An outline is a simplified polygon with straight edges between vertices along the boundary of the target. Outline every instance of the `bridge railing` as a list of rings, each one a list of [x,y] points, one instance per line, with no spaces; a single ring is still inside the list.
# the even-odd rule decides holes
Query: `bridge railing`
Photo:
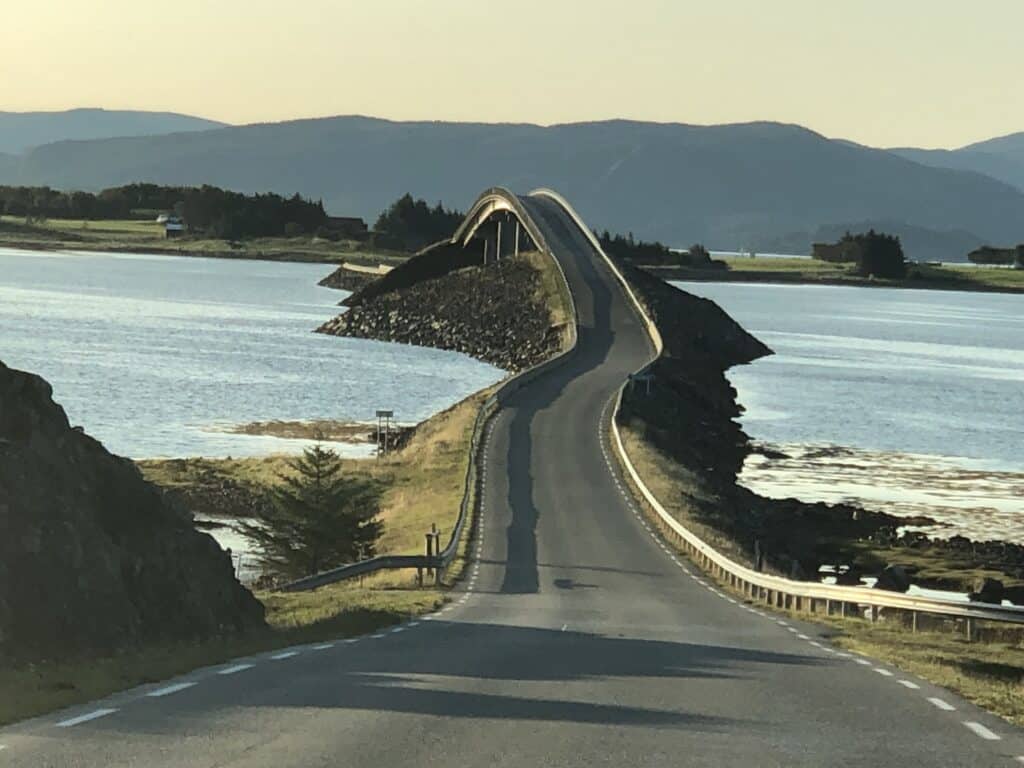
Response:
[[[780,608],[805,609],[812,613],[821,606],[828,615],[835,609],[844,616],[850,608],[869,610],[873,620],[881,609],[891,609],[912,613],[916,627],[916,614],[927,614],[965,620],[968,636],[972,631],[972,622],[976,620],[1024,624],[1024,606],[1009,606],[972,602],[960,602],[855,586],[830,585],[818,582],[793,580],[756,571],[732,560],[688,529],[669,513],[644,482],[628,455],[618,427],[618,418],[625,389],[626,382],[617,391],[609,425],[613,448],[630,479],[665,529],[699,566],[747,597]],[[654,352],[652,359],[635,373],[643,373],[663,352],[663,343],[659,330],[621,271],[603,250],[596,238],[564,198],[550,190],[537,190],[534,194],[543,194],[556,200],[564,207],[618,280],[646,329]]]
[[[479,480],[479,463],[484,459],[483,452],[485,430],[490,420],[513,393],[550,370],[566,361],[576,348],[578,334],[576,323],[569,323],[569,337],[563,349],[548,359],[505,380],[480,408],[474,423],[462,498],[456,522],[446,546],[437,555],[384,555],[342,566],[297,580],[280,587],[281,591],[305,591],[382,570],[406,569],[435,570],[441,576],[457,556],[460,542],[478,504]],[[562,266],[550,251],[541,234],[536,239],[555,264],[570,304],[570,316],[576,318],[575,303]],[[514,194],[501,188],[491,188],[482,195],[507,195],[515,200],[510,202],[520,215],[529,220],[529,215]],[[533,229],[539,233],[535,223],[531,222]]]

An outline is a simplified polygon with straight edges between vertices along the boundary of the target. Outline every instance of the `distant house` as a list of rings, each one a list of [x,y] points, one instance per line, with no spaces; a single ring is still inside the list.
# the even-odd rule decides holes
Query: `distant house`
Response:
[[[350,217],[328,216],[323,225],[326,229],[343,237],[358,240],[364,240],[368,235],[368,227],[366,223],[363,219],[356,217]]]
[[[183,221],[177,217],[173,216],[167,216],[164,221],[165,233],[165,238],[170,239],[180,237],[185,234],[185,225]]]

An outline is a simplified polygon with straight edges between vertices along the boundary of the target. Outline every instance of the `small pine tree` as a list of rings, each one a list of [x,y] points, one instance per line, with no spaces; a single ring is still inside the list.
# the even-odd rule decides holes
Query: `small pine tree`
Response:
[[[272,504],[257,514],[253,523],[238,523],[238,530],[260,549],[259,559],[264,570],[277,576],[290,579],[299,578],[375,555],[377,542],[383,530],[383,524],[377,518],[379,511],[379,493],[372,485],[343,477],[341,459],[333,450],[325,449],[319,441],[288,463],[293,473],[280,475],[281,484],[272,491]]]

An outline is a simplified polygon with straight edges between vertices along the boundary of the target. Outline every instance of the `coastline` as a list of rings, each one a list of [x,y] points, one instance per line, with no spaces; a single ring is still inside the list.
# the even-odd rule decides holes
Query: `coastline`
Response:
[[[646,265],[639,268],[666,281],[689,281],[696,282],[826,286],[954,291],[1013,294],[1024,294],[1024,272],[1020,278],[1020,285],[999,285],[954,277],[937,279],[925,277],[917,279],[909,278],[901,281],[891,280],[876,280],[854,276],[817,276],[798,271],[766,270],[705,270],[682,267],[664,267],[652,265]]]
[[[406,256],[384,252],[362,251],[340,251],[320,253],[299,248],[265,249],[230,248],[214,249],[193,248],[145,243],[93,243],[88,241],[66,240],[43,241],[39,240],[19,240],[0,237],[0,249],[45,252],[73,252],[127,255],[149,255],[279,262],[312,263],[338,266],[347,263],[375,265],[381,263],[399,263],[405,260]]]

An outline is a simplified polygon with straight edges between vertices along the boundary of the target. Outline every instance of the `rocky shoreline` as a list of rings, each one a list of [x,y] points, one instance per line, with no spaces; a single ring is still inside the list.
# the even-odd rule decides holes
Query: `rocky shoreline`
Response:
[[[549,308],[543,300],[542,276],[526,255],[506,258],[485,268],[477,266],[464,267],[435,278],[419,281],[362,299],[358,293],[348,301],[348,311],[322,325],[317,331],[326,334],[426,346],[463,353],[511,372],[523,370],[543,361],[560,348],[563,330],[552,324]]]

